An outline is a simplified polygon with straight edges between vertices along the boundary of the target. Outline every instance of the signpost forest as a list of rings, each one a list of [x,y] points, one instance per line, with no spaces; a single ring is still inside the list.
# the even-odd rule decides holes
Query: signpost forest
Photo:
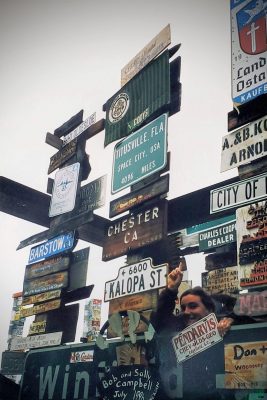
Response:
[[[186,377],[180,373],[188,358],[197,359],[210,347],[223,348],[222,338],[218,335],[216,315],[212,314],[176,335],[172,341],[172,355],[176,361],[175,368],[158,369],[155,363],[156,354],[151,355],[155,331],[150,321],[150,314],[156,309],[160,290],[165,287],[168,274],[185,255],[201,251],[207,254],[206,272],[202,276],[202,286],[213,294],[225,293],[235,296],[237,312],[241,315],[246,310],[260,318],[267,309],[264,303],[266,290],[259,294],[254,290],[264,288],[266,282],[267,167],[256,168],[266,156],[266,111],[262,110],[258,97],[266,92],[266,46],[262,45],[261,39],[266,30],[263,20],[263,3],[245,0],[231,0],[233,88],[232,99],[235,107],[240,107],[236,117],[235,110],[228,114],[230,133],[222,139],[222,171],[238,167],[241,176],[225,185],[216,185],[206,192],[205,205],[197,194],[193,203],[187,195],[181,201],[182,207],[177,207],[175,202],[168,201],[170,154],[168,148],[168,118],[180,110],[181,94],[180,72],[181,56],[171,60],[181,45],[167,49],[172,41],[169,24],[121,70],[121,88],[102,105],[107,118],[97,121],[95,112],[83,121],[83,109],[45,137],[46,143],[57,149],[48,166],[49,177],[46,201],[47,215],[43,215],[46,230],[21,241],[17,249],[32,245],[26,265],[20,305],[14,314],[8,350],[3,358],[2,371],[13,371],[7,360],[14,360],[14,353],[28,352],[23,370],[19,400],[50,400],[106,397],[110,400],[114,398],[154,400],[159,393],[166,391],[171,398],[181,398],[186,387]],[[108,262],[124,255],[126,259],[125,265],[118,265],[118,272],[105,285],[103,296],[108,305],[108,319],[101,329],[96,321],[97,337],[93,343],[89,337],[80,338],[85,344],[65,345],[75,340],[80,300],[90,298],[94,285],[86,285],[90,248],[73,251],[81,238],[102,247],[102,261]],[[109,219],[99,217],[93,211],[105,204],[107,176],[87,182],[91,169],[86,148],[87,140],[105,129],[104,148],[120,138],[114,149],[111,183],[111,196],[129,187],[129,192],[112,200],[109,205]],[[246,223],[252,234],[240,235],[234,212],[246,204],[252,219]],[[20,322],[29,317],[34,318],[25,337]],[[238,296],[242,286],[254,288],[250,296]],[[261,331],[257,336],[257,351],[265,346]],[[248,176],[243,180],[244,169],[252,160],[253,166]],[[250,389],[257,382],[257,377],[252,374],[247,385]],[[246,277],[246,269],[240,270],[246,262],[254,263]],[[225,372],[223,358],[221,358],[219,378]],[[217,390],[226,388],[218,377]],[[159,352],[160,361],[168,362],[164,353]],[[266,356],[259,357],[266,370]],[[236,336],[232,340],[236,347],[238,340]],[[233,382],[229,380],[228,387],[233,389]],[[237,242],[239,260],[234,247]],[[260,379],[260,388],[267,389]],[[256,301],[261,303],[260,309],[255,305]],[[248,346],[252,353],[253,343]]]

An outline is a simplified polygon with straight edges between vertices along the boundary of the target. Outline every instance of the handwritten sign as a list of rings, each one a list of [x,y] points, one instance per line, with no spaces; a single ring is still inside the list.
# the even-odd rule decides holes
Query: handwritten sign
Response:
[[[159,378],[155,369],[137,365],[131,366],[111,367],[108,373],[105,373],[104,377],[101,380],[99,389],[102,395],[109,399],[115,399],[115,398],[127,400],[150,400],[154,399],[158,391],[160,385]]]
[[[222,340],[222,338],[219,334],[217,327],[217,319],[215,314],[213,312],[207,316],[203,318],[195,323],[191,325],[172,338],[172,343],[177,359],[179,363],[184,361],[190,358],[214,345],[218,342]]]
[[[170,24],[161,30],[158,35],[153,38],[132,60],[128,62],[128,63],[121,71],[121,86],[123,86],[146,65],[154,58],[171,43],[171,37]]]
[[[62,333],[63,332],[56,332],[52,333],[46,334],[24,337],[15,337],[11,340],[11,344],[10,349],[16,351],[42,347],[53,346],[59,345],[61,343]]]
[[[256,342],[235,343],[227,344],[225,346],[225,388],[234,389],[267,389],[267,342]]]

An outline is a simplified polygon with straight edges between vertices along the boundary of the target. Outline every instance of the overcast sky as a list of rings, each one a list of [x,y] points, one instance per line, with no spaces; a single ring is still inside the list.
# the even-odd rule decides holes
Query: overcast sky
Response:
[[[0,70],[1,88],[0,92],[1,114],[0,122],[1,142],[0,175],[33,188],[42,192],[46,191],[49,161],[56,150],[45,143],[46,132],[51,132],[83,108],[85,119],[95,111],[97,121],[106,117],[101,107],[120,87],[120,73],[122,68],[156,35],[169,23],[171,28],[171,46],[182,43],[178,54],[182,59],[181,77],[182,87],[181,111],[169,118],[168,139],[168,149],[171,153],[170,184],[168,200],[237,175],[236,169],[220,173],[222,135],[227,135],[227,113],[232,110],[231,89],[231,65],[230,10],[229,0],[137,0],[133,1],[49,0],[0,0]],[[1,314],[0,353],[7,348],[7,335],[12,305],[12,294],[21,290],[30,247],[15,251],[20,241],[36,233],[41,232],[44,228],[0,212],[0,240],[2,277],[0,294]],[[87,152],[90,156],[92,170],[86,183],[105,174],[108,179],[106,207],[96,212],[108,218],[108,205],[110,200],[120,197],[122,193],[110,196],[110,188],[113,150],[115,142],[104,148],[104,131],[87,141]],[[91,297],[102,298],[105,281],[115,278],[117,269],[124,264],[125,258],[105,263],[101,262],[102,248],[81,242],[80,247],[90,246],[87,284],[96,284]],[[192,283],[198,283],[199,273],[196,269]]]

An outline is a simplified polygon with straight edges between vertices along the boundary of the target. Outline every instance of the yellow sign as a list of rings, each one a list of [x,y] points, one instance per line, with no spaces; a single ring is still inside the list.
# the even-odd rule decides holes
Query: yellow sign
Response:
[[[234,389],[267,389],[267,341],[264,342],[256,342],[234,343],[225,345],[225,388]]]

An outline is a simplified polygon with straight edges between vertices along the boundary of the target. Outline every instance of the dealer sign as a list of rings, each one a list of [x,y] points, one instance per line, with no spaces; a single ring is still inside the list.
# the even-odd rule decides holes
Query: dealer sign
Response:
[[[151,257],[146,259],[142,260],[135,264],[128,265],[120,268],[118,274],[117,278],[111,281],[106,282],[105,286],[104,301],[108,301],[123,296],[130,295],[164,287],[166,286],[167,264],[163,264],[158,266],[153,266]]]

